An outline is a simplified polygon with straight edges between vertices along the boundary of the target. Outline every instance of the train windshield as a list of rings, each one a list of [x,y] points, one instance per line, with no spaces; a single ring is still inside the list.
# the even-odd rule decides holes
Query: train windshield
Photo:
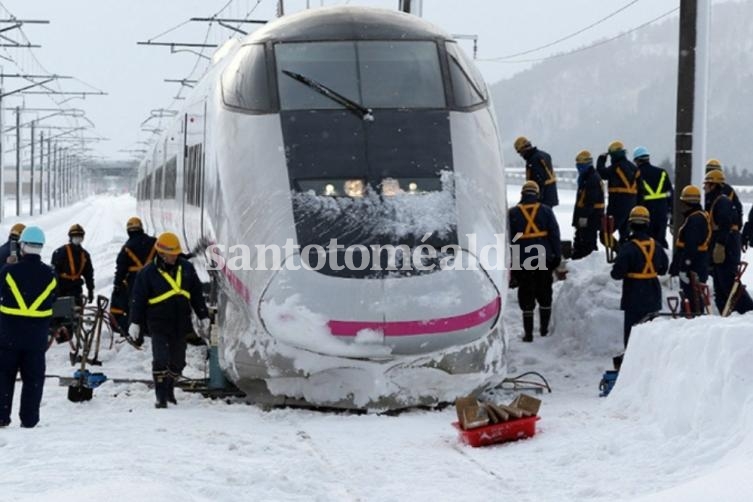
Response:
[[[281,110],[324,109],[334,109],[346,107],[342,101],[335,100],[300,78],[291,78],[291,74],[302,76],[365,108],[376,109],[438,109],[446,107],[446,102],[438,51],[436,44],[430,41],[345,41],[335,42],[280,43],[274,46]]]

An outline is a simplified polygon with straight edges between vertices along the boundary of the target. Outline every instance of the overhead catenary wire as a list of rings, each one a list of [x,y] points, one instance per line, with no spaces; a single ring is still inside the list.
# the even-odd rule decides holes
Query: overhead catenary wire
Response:
[[[551,47],[557,44],[570,39],[601,24],[611,18],[622,12],[641,0],[631,0],[627,4],[596,21],[570,34],[543,45],[519,52],[503,56],[483,59],[485,61],[493,61],[510,59],[521,56],[540,51],[540,50]]]
[[[485,62],[504,63],[511,64],[539,62],[562,57],[571,55],[588,50],[592,49],[631,34],[652,24],[678,11],[680,7],[675,7],[648,21],[631,29],[609,38],[600,40],[589,45],[578,48],[571,51],[554,54],[539,58],[533,58],[513,60],[502,60],[495,58],[480,58],[476,61]]]

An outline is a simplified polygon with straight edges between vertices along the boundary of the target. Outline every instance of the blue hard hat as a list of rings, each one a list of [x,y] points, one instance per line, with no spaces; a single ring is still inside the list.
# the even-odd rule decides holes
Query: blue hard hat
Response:
[[[647,148],[643,146],[639,146],[634,149],[633,154],[633,159],[635,160],[642,157],[647,157],[651,156]]]
[[[41,228],[35,226],[31,226],[25,228],[20,237],[18,242],[41,246],[45,244],[45,237],[44,233]]]

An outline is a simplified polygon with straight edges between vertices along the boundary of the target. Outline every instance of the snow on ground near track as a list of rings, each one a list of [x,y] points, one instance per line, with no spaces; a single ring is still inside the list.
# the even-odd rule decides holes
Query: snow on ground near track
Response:
[[[616,311],[620,285],[608,278],[608,267],[600,254],[572,265],[568,280],[556,284],[555,327],[551,336],[523,345],[519,340],[521,324],[513,290],[508,294],[505,322],[510,338],[510,375],[537,370],[549,379],[554,393],[540,396],[543,401],[535,438],[476,450],[459,444],[452,428],[455,410],[406,412],[398,416],[335,414],[285,408],[266,412],[254,406],[206,400],[178,391],[179,406],[155,411],[152,394],[143,384],[103,384],[89,403],[75,405],[66,401],[66,391],[53,377],[47,380],[40,425],[31,431],[18,428],[16,396],[12,426],[0,430],[0,501],[92,501],[115,497],[119,502],[164,499],[191,501],[260,500],[516,500],[520,501],[665,500],[752,500],[753,494],[749,473],[753,463],[753,442],[749,433],[753,420],[751,315],[683,321],[658,320],[635,329],[618,384],[609,399],[598,399],[598,381],[621,346],[622,314]],[[77,221],[87,228],[86,244],[93,256],[99,293],[109,294],[114,257],[124,237],[123,225],[136,206],[131,198],[101,196],[32,220],[47,229],[50,245],[65,242],[68,225]],[[107,376],[148,378],[150,355],[119,344],[110,351],[104,345],[102,358]],[[48,373],[71,374],[66,347],[55,346],[48,355]],[[564,190],[558,214],[566,236],[573,195]],[[189,375],[198,376],[203,370],[202,350],[191,348]],[[507,401],[513,396],[498,390],[496,400]]]

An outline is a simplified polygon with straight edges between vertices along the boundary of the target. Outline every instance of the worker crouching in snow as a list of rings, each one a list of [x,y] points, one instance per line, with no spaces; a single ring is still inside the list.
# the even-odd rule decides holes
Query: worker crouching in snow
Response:
[[[661,309],[662,299],[662,291],[658,276],[666,274],[668,269],[669,261],[664,249],[652,238],[648,234],[650,218],[648,210],[643,206],[635,206],[631,211],[628,218],[630,233],[629,239],[622,245],[613,266],[611,273],[612,278],[623,281],[620,309],[624,311],[624,345],[627,347],[632,327],[649,314],[657,312]]]
[[[508,218],[512,245],[519,247],[520,251],[512,254],[519,259],[520,263],[513,263],[511,273],[518,286],[518,301],[523,314],[524,335],[523,342],[533,342],[533,311],[538,301],[540,316],[540,336],[547,336],[551,313],[553,273],[560,263],[561,259],[560,230],[552,209],[539,201],[539,185],[533,181],[528,181],[523,184],[520,203],[508,211]],[[545,249],[545,263],[535,263],[538,249]],[[527,265],[532,265],[536,269],[528,269]]]
[[[44,233],[37,227],[27,227],[20,236],[21,257],[17,263],[5,265],[0,272],[0,427],[9,425],[16,377],[20,371],[22,385],[19,415],[22,427],[29,428],[36,426],[38,422],[46,369],[45,355],[55,293],[57,284],[53,270],[41,261],[40,254],[45,241]]]
[[[147,326],[152,339],[153,371],[157,408],[167,408],[167,401],[177,405],[174,393],[175,381],[185,367],[186,343],[186,336],[192,332],[191,309],[199,316],[202,336],[208,336],[209,324],[208,310],[204,300],[200,281],[192,264],[180,256],[181,251],[179,239],[174,233],[166,232],[160,235],[155,244],[157,255],[153,262],[148,264],[137,274],[131,300],[129,335],[134,339],[138,339],[141,333],[141,326]]]

